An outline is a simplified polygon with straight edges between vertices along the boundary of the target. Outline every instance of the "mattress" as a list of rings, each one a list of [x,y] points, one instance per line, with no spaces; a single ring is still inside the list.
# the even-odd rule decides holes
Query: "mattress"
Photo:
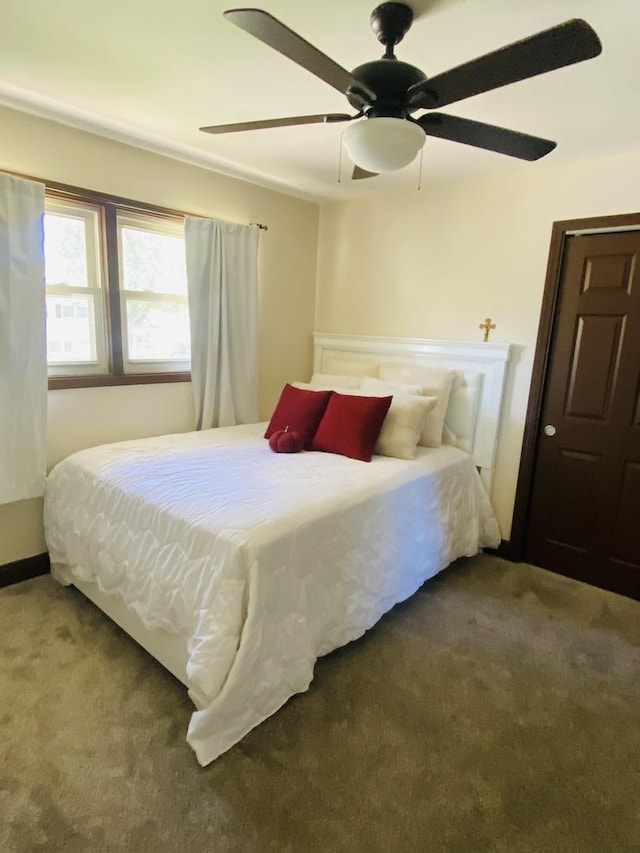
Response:
[[[160,628],[183,637],[188,650],[187,682],[200,703],[189,724],[187,738],[202,765],[214,760],[295,694],[309,688],[316,658],[360,636],[394,605],[410,596],[421,584],[457,558],[499,543],[498,527],[471,456],[453,447],[419,448],[415,461],[375,456],[369,464],[326,453],[273,454],[264,440],[264,423],[125,442],[80,451],[57,465],[48,478],[45,500],[45,530],[55,577],[61,582],[88,581],[125,602],[149,629]]]

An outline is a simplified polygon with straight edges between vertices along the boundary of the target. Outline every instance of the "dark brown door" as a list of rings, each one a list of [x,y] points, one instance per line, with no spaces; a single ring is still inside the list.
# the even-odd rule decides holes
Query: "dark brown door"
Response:
[[[525,553],[526,561],[625,594],[640,598],[640,231],[568,237],[566,245],[544,397]]]

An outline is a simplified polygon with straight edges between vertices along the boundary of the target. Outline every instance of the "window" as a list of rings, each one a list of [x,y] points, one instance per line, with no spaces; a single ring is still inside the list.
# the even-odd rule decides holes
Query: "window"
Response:
[[[190,365],[190,338],[183,224],[178,223],[154,221],[147,216],[128,214],[117,214],[119,272],[123,337],[123,358],[126,372],[143,372],[151,370],[188,370]]]
[[[45,202],[44,241],[47,318],[47,352],[51,387],[162,381],[189,379],[190,337],[184,241],[184,216],[145,205],[77,190],[62,192],[48,188]]]
[[[77,203],[73,204],[47,199],[44,220],[44,239],[47,327],[47,352],[50,375],[93,374],[105,373],[108,368],[107,349],[105,331],[105,306],[99,237],[99,210],[94,206]]]

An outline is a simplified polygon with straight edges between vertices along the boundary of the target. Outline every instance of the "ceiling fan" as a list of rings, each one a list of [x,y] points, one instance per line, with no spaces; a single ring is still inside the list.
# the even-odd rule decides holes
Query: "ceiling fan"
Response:
[[[343,134],[343,143],[355,166],[353,178],[358,179],[396,170],[410,163],[422,147],[427,136],[438,137],[530,161],[543,157],[556,147],[555,142],[504,128],[439,112],[427,112],[414,119],[412,114],[422,110],[434,110],[478,94],[595,57],[601,52],[602,46],[596,32],[583,20],[573,19],[492,52],[431,78],[416,67],[397,59],[393,50],[412,25],[413,10],[403,2],[384,2],[373,10],[370,21],[373,31],[386,50],[382,58],[361,65],[349,72],[266,11],[259,9],[234,9],[224,12],[225,18],[309,71],[345,95],[356,114],[334,113],[299,116],[202,127],[202,131],[214,134],[317,123],[353,122]]]

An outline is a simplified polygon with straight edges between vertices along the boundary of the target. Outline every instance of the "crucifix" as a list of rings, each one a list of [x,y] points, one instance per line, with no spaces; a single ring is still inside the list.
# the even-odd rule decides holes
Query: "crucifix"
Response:
[[[491,318],[487,317],[483,323],[479,324],[479,329],[484,329],[484,336],[483,341],[488,343],[490,331],[496,328],[496,324],[491,322]]]

